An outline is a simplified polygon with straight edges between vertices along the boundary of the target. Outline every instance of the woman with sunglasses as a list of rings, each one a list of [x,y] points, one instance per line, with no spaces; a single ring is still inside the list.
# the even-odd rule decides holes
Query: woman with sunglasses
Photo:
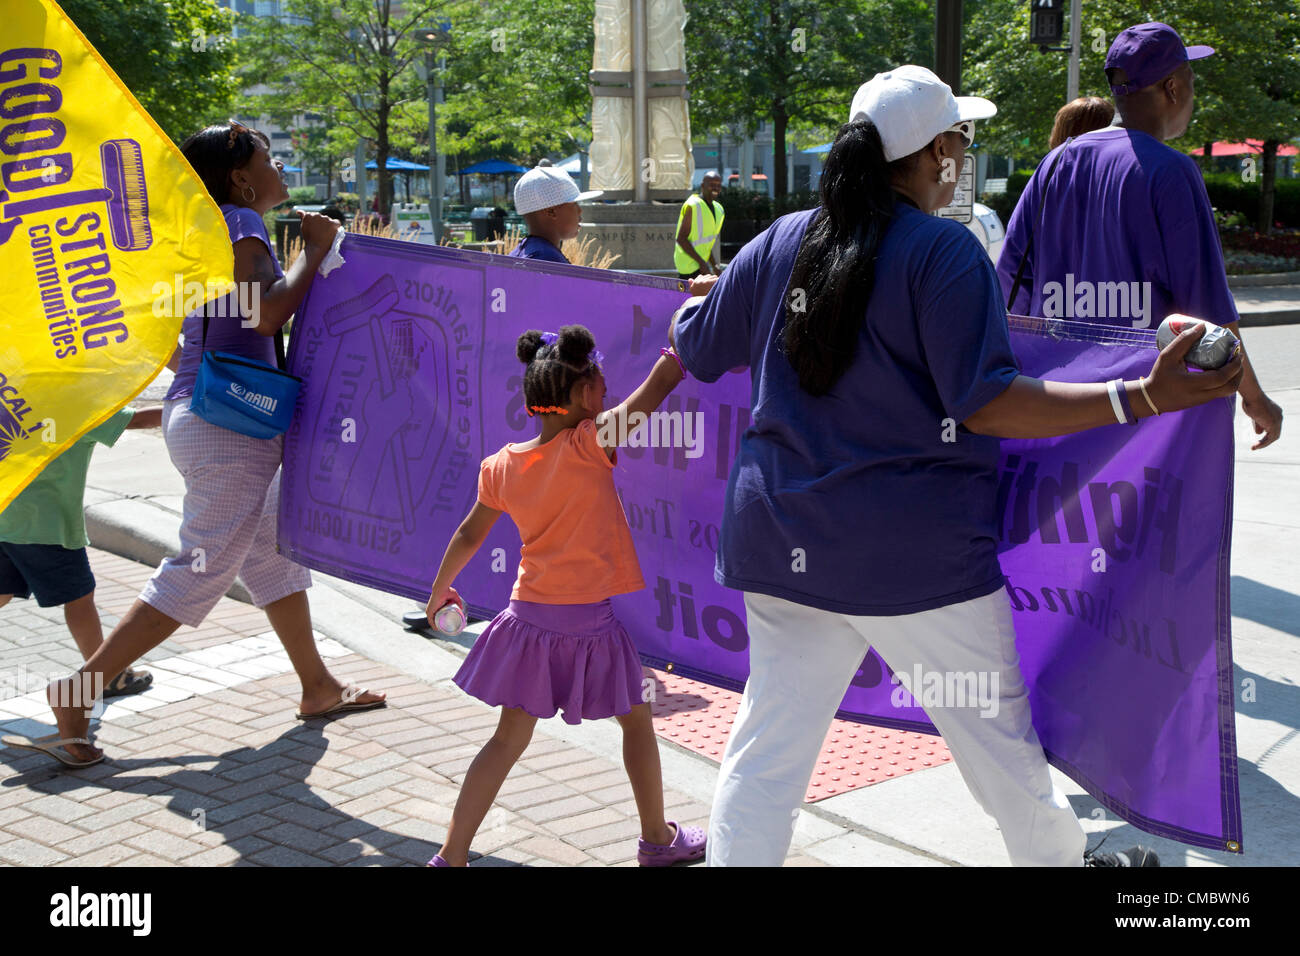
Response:
[[[1073,812],[1053,783],[1033,727],[997,554],[994,524],[1000,437],[1057,436],[1117,421],[1122,395],[1125,418],[1151,415],[1139,385],[1068,384],[1030,379],[1018,372],[995,271],[975,237],[961,224],[929,214],[951,202],[975,120],[995,114],[992,102],[958,97],[929,70],[907,65],[877,76],[860,88],[825,164],[821,208],[784,217],[744,248],[703,303],[677,321],[673,338],[686,370],[707,383],[740,366],[752,369],[753,415],[730,475],[717,562],[717,580],[745,593],[751,671],[719,774],[709,836],[709,861],[715,865],[780,865],[788,851],[796,815],[831,720],[868,649],[874,647],[906,685],[912,673],[977,672],[999,677],[997,708],[927,707],[975,798],[997,821],[1014,864],[1082,865],[1086,838]],[[1181,360],[1200,333],[1183,335],[1161,353],[1143,387],[1162,412],[1233,394],[1242,372],[1239,358],[1218,371],[1192,375]],[[1096,865],[1149,865],[1155,855],[1137,848],[1122,854],[1091,854]]]

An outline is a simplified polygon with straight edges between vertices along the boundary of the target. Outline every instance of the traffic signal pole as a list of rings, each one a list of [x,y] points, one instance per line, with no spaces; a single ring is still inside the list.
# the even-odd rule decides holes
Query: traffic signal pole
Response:
[[[961,49],[963,0],[937,0],[935,22],[935,72],[938,77],[950,86],[955,95],[960,95],[961,77]]]
[[[1064,0],[1030,0],[1030,42],[1038,46],[1041,53],[1052,51],[1069,52],[1066,101],[1070,102],[1077,98],[1079,93],[1079,77],[1082,42],[1081,11],[1081,0],[1070,0],[1070,46],[1054,46],[1062,41],[1064,32],[1063,15]]]

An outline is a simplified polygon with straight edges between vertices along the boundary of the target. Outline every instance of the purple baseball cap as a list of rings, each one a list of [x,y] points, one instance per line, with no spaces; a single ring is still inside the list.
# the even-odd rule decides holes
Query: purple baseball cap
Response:
[[[1211,56],[1215,49],[1203,45],[1186,47],[1175,29],[1164,23],[1151,22],[1125,28],[1110,46],[1103,69],[1120,68],[1127,74],[1128,83],[1110,86],[1115,95],[1126,95],[1147,87],[1163,79],[1185,62]]]

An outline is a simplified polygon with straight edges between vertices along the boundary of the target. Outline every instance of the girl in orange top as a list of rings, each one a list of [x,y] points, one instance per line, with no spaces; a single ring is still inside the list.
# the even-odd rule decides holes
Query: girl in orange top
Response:
[[[602,411],[606,386],[590,331],[573,324],[554,334],[528,331],[517,340],[517,356],[527,366],[523,386],[528,414],[541,417],[541,435],[529,442],[509,444],[481,464],[477,502],[454,534],[442,560],[427,608],[429,620],[447,603],[465,604],[451,583],[481,546],[499,515],[509,511],[522,536],[521,561],[510,603],[482,632],[454,680],[464,691],[502,709],[497,731],[469,766],[442,851],[429,862],[434,866],[466,865],[471,841],[506,777],[527,746],[537,719],[552,717],[561,709],[566,723],[617,716],[624,732],[624,760],[642,824],[637,859],[643,865],[664,865],[704,857],[704,830],[664,820],[661,768],[649,704],[642,700],[642,669],[636,649],[612,610],[608,597],[644,588],[629,528],[613,482],[617,437],[627,435],[626,422],[654,411],[684,376],[680,362],[669,348],[629,400],[611,411]]]

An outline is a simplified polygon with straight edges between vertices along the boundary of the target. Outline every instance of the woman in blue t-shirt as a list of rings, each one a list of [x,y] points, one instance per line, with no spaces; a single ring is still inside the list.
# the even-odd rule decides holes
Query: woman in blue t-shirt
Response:
[[[81,672],[108,681],[183,625],[199,626],[238,576],[279,637],[302,684],[299,719],[384,706],[384,696],[343,684],[328,671],[315,645],[306,590],[311,584],[309,572],[276,552],[276,521],[283,436],[258,439],[207,422],[189,409],[202,351],[223,351],[272,365],[277,361],[272,341],[300,305],[339,228],[334,220],[315,214],[302,214],[303,252],[285,274],[272,250],[262,216],[289,198],[280,163],[271,156],[266,135],[233,122],[203,129],[182,144],[182,151],[222,211],[232,241],[237,291],[206,304],[211,326],[204,337],[202,308],[184,318],[179,365],[163,406],[162,427],[169,456],[186,481],[179,554],[163,561],[141,594]],[[85,736],[88,723],[85,707],[54,707],[61,740],[46,750],[69,766],[86,766],[104,758]]]
[[[751,672],[720,772],[709,838],[711,864],[780,865],[787,851],[797,810],[832,718],[867,650],[873,646],[896,674],[974,672],[1001,678],[996,715],[975,707],[926,708],[976,798],[997,820],[1014,864],[1081,865],[1085,836],[1065,798],[1053,786],[1030,717],[993,531],[999,437],[1044,438],[1194,405],[1234,392],[1242,371],[1239,358],[1217,372],[1191,374],[1181,360],[1200,333],[1186,333],[1165,350],[1141,383],[1071,384],[1034,380],[1017,371],[995,271],[978,242],[962,224],[929,215],[951,202],[975,120],[994,115],[994,105],[980,98],[958,98],[929,70],[909,65],[879,75],[860,89],[825,164],[820,209],[784,216],[742,250],[709,296],[675,325],[675,345],[688,370],[705,382],[743,366],[753,375],[753,417],[730,475],[715,575],[722,584],[745,591]],[[1092,854],[1094,865],[1123,865],[1155,858],[1137,847],[1127,854]]]

